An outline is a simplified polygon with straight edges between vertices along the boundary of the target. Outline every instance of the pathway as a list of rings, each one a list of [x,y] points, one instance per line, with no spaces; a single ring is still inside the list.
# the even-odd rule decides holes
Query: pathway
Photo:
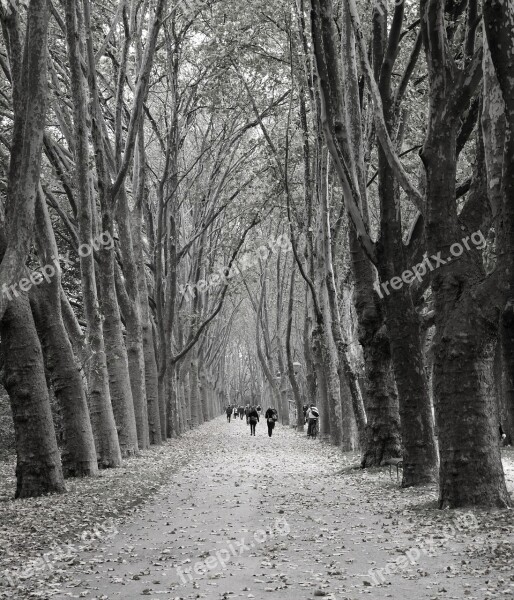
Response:
[[[72,578],[55,598],[82,597],[115,600],[129,600],[143,597],[181,599],[203,598],[210,600],[237,598],[307,600],[319,597],[335,600],[392,598],[398,600],[452,598],[480,599],[493,597],[514,598],[514,572],[511,566],[500,571],[485,564],[485,558],[470,559],[464,549],[481,541],[475,526],[480,517],[465,512],[441,513],[432,509],[434,490],[400,490],[385,469],[369,473],[351,468],[357,459],[279,425],[270,440],[261,421],[253,438],[244,420],[228,423],[222,418],[204,425],[199,458],[170,476],[170,480],[139,513],[121,526],[118,534],[82,556],[72,568]],[[511,529],[508,534],[509,543],[514,540]]]

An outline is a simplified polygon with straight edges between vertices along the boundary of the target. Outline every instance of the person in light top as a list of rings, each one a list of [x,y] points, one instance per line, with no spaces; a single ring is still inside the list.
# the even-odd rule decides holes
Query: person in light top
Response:
[[[313,430],[316,425],[319,418],[319,411],[315,405],[311,404],[308,409],[306,414],[308,425],[307,436],[311,438]]]

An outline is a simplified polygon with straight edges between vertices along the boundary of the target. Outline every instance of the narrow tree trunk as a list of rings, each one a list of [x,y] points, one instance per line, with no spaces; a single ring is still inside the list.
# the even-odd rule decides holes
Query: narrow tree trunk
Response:
[[[291,274],[288,305],[287,318],[286,341],[286,351],[288,375],[292,390],[296,408],[296,425],[297,431],[304,431],[304,421],[303,406],[301,394],[294,368],[291,344],[291,338],[294,307],[295,277],[296,266],[293,262],[291,266]]]
[[[191,427],[198,427],[203,421],[202,409],[199,386],[198,367],[198,361],[196,349],[195,347],[192,351],[192,357],[190,361],[189,377],[190,389],[191,420]]]
[[[317,387],[316,372],[312,351],[311,343],[312,327],[312,318],[310,315],[309,300],[310,294],[308,288],[306,288],[305,301],[305,312],[303,334],[303,346],[305,362],[307,393],[307,404],[309,404],[315,400]]]
[[[317,390],[317,396],[318,400],[317,405],[320,412],[320,437],[327,439],[330,435],[329,392],[328,391],[326,369],[323,363],[324,359],[322,347],[323,342],[322,337],[324,332],[318,327],[314,327],[312,334],[312,352],[317,381],[318,385]]]
[[[155,445],[162,442],[160,418],[158,399],[158,373],[150,311],[148,299],[148,285],[146,277],[146,271],[142,241],[142,211],[141,206],[142,198],[138,198],[138,202],[132,212],[133,241],[138,280],[139,294],[141,305],[141,314],[143,349],[145,370],[145,383],[147,403],[149,434],[150,443]]]

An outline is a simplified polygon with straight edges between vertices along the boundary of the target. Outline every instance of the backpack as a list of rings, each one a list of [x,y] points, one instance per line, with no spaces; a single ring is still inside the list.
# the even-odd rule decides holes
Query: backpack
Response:
[[[310,409],[312,414],[315,418],[319,418],[319,412],[317,408],[311,407]]]

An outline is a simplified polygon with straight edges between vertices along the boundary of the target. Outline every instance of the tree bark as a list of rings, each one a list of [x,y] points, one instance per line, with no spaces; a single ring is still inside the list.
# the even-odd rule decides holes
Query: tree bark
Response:
[[[97,476],[98,470],[94,440],[83,380],[79,366],[74,356],[72,347],[63,322],[60,297],[61,285],[61,277],[60,268],[57,262],[58,251],[49,215],[43,195],[40,190],[36,203],[36,215],[39,225],[36,234],[36,243],[41,265],[54,267],[54,274],[45,278],[40,274],[38,285],[32,286],[29,295],[34,318],[43,353],[44,360],[63,419],[65,447],[61,458],[65,477]]]
[[[114,250],[104,247],[99,250],[97,275],[100,289],[100,306],[103,317],[103,331],[105,343],[105,348],[108,358],[107,365],[111,398],[121,452],[123,457],[135,455],[138,449],[136,421],[129,374],[127,350],[123,339],[121,317],[116,293],[114,276]],[[104,235],[107,231],[112,236],[113,228],[111,208],[104,204],[102,208],[102,228]]]
[[[136,265],[132,240],[130,212],[128,204],[128,199],[123,186],[120,191],[117,208],[117,218],[123,269],[126,283],[125,288],[128,301],[125,308],[126,342],[129,372],[137,430],[138,445],[141,450],[149,447],[148,412],[145,379],[145,371],[143,338],[141,318],[141,305],[138,282],[138,273]]]
[[[48,36],[49,6],[47,0],[31,0],[27,9],[25,38],[23,49],[20,34],[18,6],[2,5],[0,9],[0,18],[3,25],[10,62],[14,120],[6,198],[6,245],[0,267],[0,320],[7,306],[9,296],[4,291],[22,277],[33,239],[35,206],[40,176],[42,147],[47,113],[47,100],[48,88],[47,73],[48,53],[47,42]]]
[[[484,27],[503,103],[496,97],[496,102],[491,102],[493,126],[499,129],[506,123],[501,176],[501,196],[503,223],[501,229],[501,236],[499,265],[505,275],[505,288],[500,325],[503,359],[505,372],[504,387],[505,402],[508,414],[507,424],[514,426],[514,97],[514,70],[512,62],[512,55],[514,48],[512,37],[512,30],[514,22],[514,10],[511,2],[496,0],[484,0]],[[495,185],[498,189],[498,177],[490,181],[489,186]],[[514,437],[514,432],[511,428],[510,437]]]
[[[121,455],[113,413],[110,394],[101,318],[99,310],[93,252],[80,252],[81,281],[84,305],[84,313],[87,324],[87,339],[91,354],[88,373],[90,413],[99,465],[103,467],[118,467],[121,463]],[[79,239],[84,248],[91,248],[93,227],[93,218],[89,192],[89,147],[87,119],[87,98],[81,63],[80,46],[81,32],[77,23],[77,8],[75,3],[70,0],[66,4],[66,20],[68,55],[70,66],[70,73],[75,140],[75,154],[78,196],[79,200],[78,217]]]
[[[153,333],[148,297],[148,287],[142,240],[143,231],[142,226],[142,196],[138,196],[138,201],[132,213],[133,240],[138,279],[139,293],[141,304],[141,315],[143,348],[145,371],[145,382],[147,401],[149,436],[150,443],[156,445],[162,442],[158,395],[158,372]]]
[[[1,345],[4,386],[9,395],[14,423],[17,457],[16,475],[17,481],[15,498],[35,497],[50,493],[61,493],[66,492],[52,417],[43,363],[42,352],[27,297],[21,295],[8,305],[0,325]]]
[[[434,361],[434,395],[441,461],[439,507],[494,506],[509,506],[510,499],[506,489],[498,441],[498,424],[494,422],[492,385],[488,390],[486,374],[493,354],[494,338],[488,304],[478,296],[484,276],[483,266],[473,249],[432,272],[432,290],[435,314]],[[457,137],[460,114],[470,101],[481,75],[481,54],[477,53],[461,70],[448,54],[444,17],[445,3],[438,0],[422,1],[422,29],[429,76],[430,108],[427,136],[421,154],[427,177],[427,244],[429,253],[449,256],[449,247],[461,237],[456,204]],[[477,183],[483,174],[478,172]]]

